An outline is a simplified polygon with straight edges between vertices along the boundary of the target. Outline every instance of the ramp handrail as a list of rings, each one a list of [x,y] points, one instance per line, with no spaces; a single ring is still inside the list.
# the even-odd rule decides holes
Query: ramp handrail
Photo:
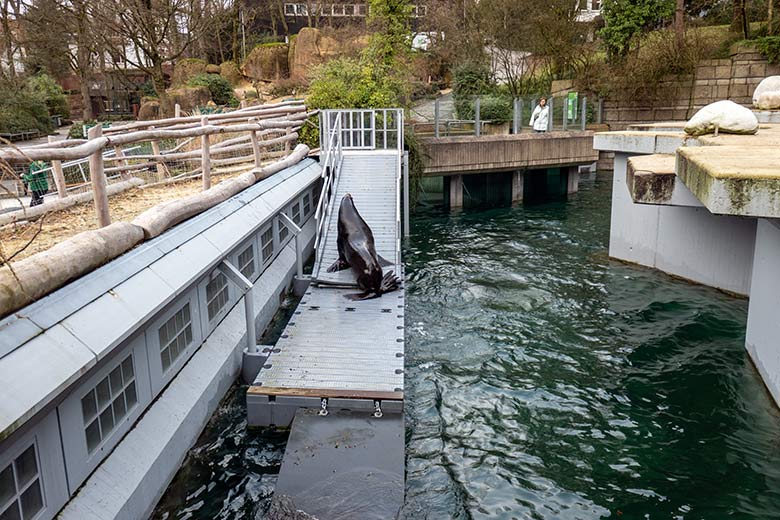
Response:
[[[321,191],[315,215],[317,226],[315,241],[315,249],[318,267],[322,259],[322,246],[333,204],[333,197],[343,161],[343,151],[341,139],[341,118],[339,114],[332,129],[325,137],[327,145],[321,148],[326,153],[322,164],[322,171],[321,176],[323,180]]]

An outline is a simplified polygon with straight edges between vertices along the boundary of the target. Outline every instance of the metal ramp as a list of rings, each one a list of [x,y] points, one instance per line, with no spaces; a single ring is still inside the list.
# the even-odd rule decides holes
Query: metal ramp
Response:
[[[395,265],[394,270],[399,276],[401,271],[400,246],[400,208],[398,204],[399,183],[401,167],[401,156],[395,151],[387,152],[345,152],[340,174],[335,187],[335,196],[331,201],[333,205],[324,234],[322,252],[318,257],[312,277],[317,283],[351,287],[355,285],[353,274],[348,270],[331,273],[327,272],[328,267],[338,259],[337,242],[338,209],[341,200],[348,192],[353,195],[356,208],[373,231],[377,253]]]
[[[366,301],[351,301],[344,296],[357,291],[354,276],[350,270],[327,274],[327,269],[337,258],[337,223],[339,202],[346,193],[351,193],[358,210],[372,229],[379,254],[394,264],[396,275],[404,279],[400,247],[401,230],[400,185],[403,162],[403,114],[400,109],[382,110],[322,111],[321,116],[321,160],[323,183],[317,213],[316,257],[311,284],[278,342],[268,353],[268,358],[246,394],[249,425],[290,425],[298,408],[315,408],[319,410],[346,410],[368,416],[401,413],[403,408],[404,374],[404,288]]]

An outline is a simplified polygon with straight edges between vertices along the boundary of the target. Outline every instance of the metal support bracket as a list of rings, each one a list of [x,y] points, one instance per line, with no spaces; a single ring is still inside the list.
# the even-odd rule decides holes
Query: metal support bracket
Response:
[[[295,224],[295,223],[289,216],[282,212],[279,214],[280,220],[292,233],[294,235],[296,252],[296,256],[297,276],[299,279],[303,278],[303,270],[302,247],[300,241],[301,228]]]
[[[231,263],[225,259],[219,266],[219,271],[223,274],[237,286],[244,296],[245,308],[246,330],[246,346],[248,354],[253,354],[257,352],[255,324],[254,302],[253,295],[253,284]]]

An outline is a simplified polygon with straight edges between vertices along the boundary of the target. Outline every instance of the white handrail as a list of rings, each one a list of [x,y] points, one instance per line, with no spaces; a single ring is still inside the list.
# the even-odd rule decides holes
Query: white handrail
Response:
[[[317,223],[317,230],[315,238],[315,248],[318,266],[322,259],[323,251],[321,246],[327,231],[326,227],[331,211],[335,190],[343,160],[343,150],[341,140],[341,114],[338,114],[333,128],[326,137],[325,156],[322,166],[322,173],[323,183],[315,215]],[[328,123],[330,114],[322,113]]]

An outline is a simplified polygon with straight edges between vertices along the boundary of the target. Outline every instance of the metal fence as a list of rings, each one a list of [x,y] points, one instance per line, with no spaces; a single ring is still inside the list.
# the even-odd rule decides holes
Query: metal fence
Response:
[[[533,131],[531,124],[531,117],[541,97],[546,97],[549,108],[548,124],[547,131],[563,131],[586,130],[589,125],[602,124],[602,100],[598,98],[594,99],[574,93],[569,93],[564,95],[554,96],[527,96],[506,100],[507,107],[503,107],[501,118],[491,118],[491,112],[486,112],[484,101],[488,98],[481,96],[476,96],[471,99],[467,108],[470,118],[458,118],[457,107],[453,111],[454,117],[442,116],[441,100],[435,100],[433,118],[423,122],[412,123],[413,130],[418,136],[443,137],[467,135],[514,134]]]

